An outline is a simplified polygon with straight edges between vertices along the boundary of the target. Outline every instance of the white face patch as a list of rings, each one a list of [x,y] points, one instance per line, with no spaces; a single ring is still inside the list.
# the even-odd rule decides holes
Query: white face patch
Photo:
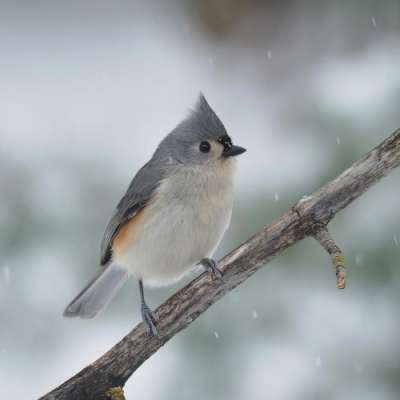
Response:
[[[219,143],[215,141],[211,141],[210,144],[211,144],[211,148],[210,155],[212,159],[218,159],[222,157],[222,153],[224,149],[224,147]]]

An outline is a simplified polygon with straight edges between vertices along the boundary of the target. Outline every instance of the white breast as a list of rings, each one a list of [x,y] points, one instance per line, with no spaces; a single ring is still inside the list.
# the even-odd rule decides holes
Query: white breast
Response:
[[[177,281],[203,258],[212,256],[230,222],[233,200],[233,160],[226,160],[223,165],[219,164],[216,168],[194,167],[196,168],[181,167],[179,171],[162,182],[152,203],[144,210],[135,234],[125,254],[119,255],[115,262],[137,277],[141,277],[149,285],[165,285]]]

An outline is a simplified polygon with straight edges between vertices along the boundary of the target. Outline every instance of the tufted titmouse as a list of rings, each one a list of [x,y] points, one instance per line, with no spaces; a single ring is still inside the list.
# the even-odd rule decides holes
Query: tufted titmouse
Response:
[[[101,246],[101,260],[102,270],[77,296],[66,308],[64,316],[73,317],[92,318],[108,305],[112,298],[131,275],[138,279],[141,299],[141,314],[150,334],[156,334],[156,321],[144,299],[143,282],[151,286],[163,286],[177,281],[187,272],[200,263],[212,273],[220,277],[221,273],[211,257],[229,224],[233,205],[233,182],[234,162],[233,157],[245,152],[244,148],[233,145],[222,123],[201,94],[196,106],[189,116],[161,141],[150,161],[141,168],[132,181],[106,228]]]

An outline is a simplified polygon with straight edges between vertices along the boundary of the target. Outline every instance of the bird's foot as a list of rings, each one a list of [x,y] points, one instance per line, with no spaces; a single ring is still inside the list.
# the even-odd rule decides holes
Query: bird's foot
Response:
[[[142,318],[147,330],[148,335],[152,336],[156,336],[158,333],[156,326],[156,320],[152,312],[149,307],[145,304],[142,304],[141,309]]]
[[[218,268],[217,263],[215,260],[209,258],[205,258],[199,263],[202,265],[212,274],[212,276],[218,279],[222,280],[223,276],[223,275],[222,271]]]

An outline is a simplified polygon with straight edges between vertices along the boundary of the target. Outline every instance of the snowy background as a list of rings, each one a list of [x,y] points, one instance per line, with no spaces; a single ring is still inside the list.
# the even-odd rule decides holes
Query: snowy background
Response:
[[[235,142],[249,149],[238,164],[236,201],[231,228],[217,254],[221,256],[338,173],[400,126],[400,3],[396,0],[295,2],[243,0],[99,1],[0,1],[0,391],[19,399],[36,399],[101,355],[140,320],[137,285],[130,281],[104,314],[90,321],[62,319],[63,308],[98,269],[99,245],[105,224],[137,169],[150,157],[159,140],[183,118],[201,90],[222,119]],[[165,400],[209,399],[296,400],[394,400],[400,398],[400,268],[399,170],[395,172],[337,217],[330,228],[346,254],[350,270],[347,290],[338,292],[329,258],[311,238],[290,249],[221,301],[145,363],[126,384],[127,399]],[[148,303],[155,308],[179,286],[147,292]]]

